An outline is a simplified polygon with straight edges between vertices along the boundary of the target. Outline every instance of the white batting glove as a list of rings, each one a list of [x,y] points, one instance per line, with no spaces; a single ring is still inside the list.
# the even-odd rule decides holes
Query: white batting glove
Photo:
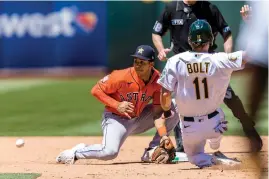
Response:
[[[215,132],[223,134],[224,132],[228,130],[228,125],[227,127],[228,121],[219,121],[219,122],[215,128],[214,127]]]

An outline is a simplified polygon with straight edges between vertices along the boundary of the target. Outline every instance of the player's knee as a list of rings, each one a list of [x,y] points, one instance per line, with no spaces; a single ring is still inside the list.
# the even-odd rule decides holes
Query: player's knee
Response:
[[[106,148],[105,150],[104,148],[105,157],[102,159],[107,160],[111,160],[115,159],[118,155],[119,151],[118,150],[110,149]]]

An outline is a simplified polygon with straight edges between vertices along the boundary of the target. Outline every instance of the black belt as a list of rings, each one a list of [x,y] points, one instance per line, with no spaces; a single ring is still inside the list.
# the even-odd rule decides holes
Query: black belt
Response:
[[[208,119],[210,119],[217,115],[219,112],[217,111],[215,111],[209,114],[208,115]],[[194,122],[194,120],[195,122],[194,117],[184,117],[184,121],[190,122]],[[200,121],[199,120],[199,122],[200,122]]]

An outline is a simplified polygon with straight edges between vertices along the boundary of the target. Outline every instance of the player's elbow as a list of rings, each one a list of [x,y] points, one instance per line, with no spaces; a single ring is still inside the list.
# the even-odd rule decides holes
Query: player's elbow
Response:
[[[91,90],[91,94],[96,97],[97,95],[98,97],[98,86],[96,84]]]
[[[229,35],[224,41],[224,49],[226,53],[231,53],[233,48],[233,42],[232,35]]]
[[[152,40],[153,42],[162,40],[162,37],[158,34],[156,34],[152,33]]]

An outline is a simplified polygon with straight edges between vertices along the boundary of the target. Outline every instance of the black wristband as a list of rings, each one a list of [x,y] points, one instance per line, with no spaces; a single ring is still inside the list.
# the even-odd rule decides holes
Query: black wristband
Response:
[[[167,110],[169,111],[164,111],[164,117],[167,118],[171,116],[172,115],[171,110]]]

